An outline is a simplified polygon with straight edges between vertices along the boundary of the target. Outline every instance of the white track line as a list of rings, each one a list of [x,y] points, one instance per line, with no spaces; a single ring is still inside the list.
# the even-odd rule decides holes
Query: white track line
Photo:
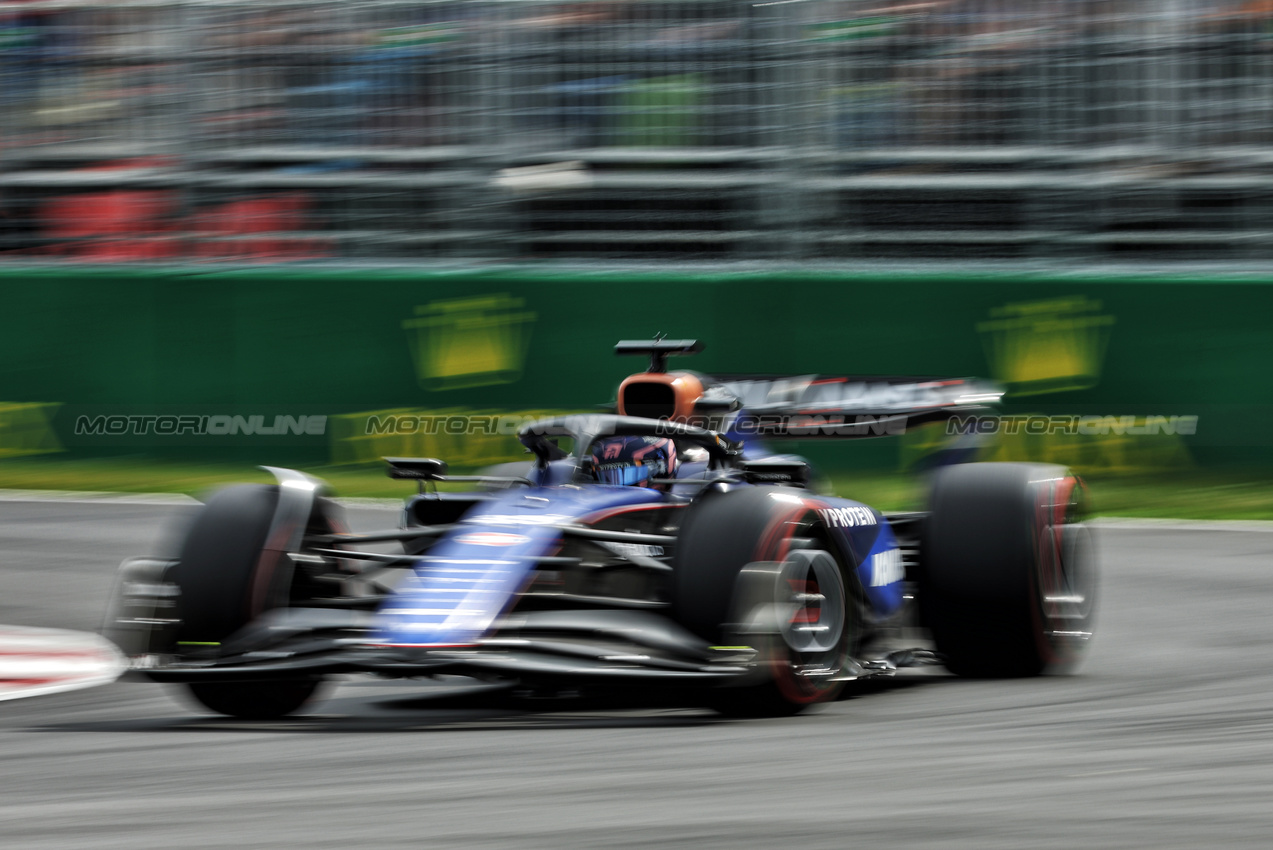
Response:
[[[108,683],[117,679],[127,666],[124,658],[112,642],[95,634],[66,630],[0,625],[0,701],[80,689]]]
[[[1127,530],[1131,531],[1158,530],[1217,531],[1231,532],[1236,531],[1273,532],[1273,521],[1245,520],[1211,520],[1165,519],[1122,517],[1100,517],[1093,520],[1091,524],[1103,530]]]

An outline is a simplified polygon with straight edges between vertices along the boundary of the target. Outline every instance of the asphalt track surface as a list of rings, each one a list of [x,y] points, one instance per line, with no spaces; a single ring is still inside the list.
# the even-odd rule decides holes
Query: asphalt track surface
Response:
[[[1099,636],[1084,668],[1074,677],[998,682],[959,680],[937,669],[899,677],[804,717],[729,722],[697,710],[562,705],[511,707],[449,684],[343,680],[310,715],[278,722],[242,723],[200,714],[174,691],[150,683],[119,683],[93,690],[0,704],[0,846],[16,848],[497,847],[505,848],[1180,847],[1267,847],[1273,842],[1273,532],[1105,528],[1097,535],[1104,571]],[[0,506],[0,623],[96,630],[118,561],[162,549],[163,528],[192,508],[157,505],[2,502]],[[392,511],[355,510],[350,516],[356,529],[393,525]]]

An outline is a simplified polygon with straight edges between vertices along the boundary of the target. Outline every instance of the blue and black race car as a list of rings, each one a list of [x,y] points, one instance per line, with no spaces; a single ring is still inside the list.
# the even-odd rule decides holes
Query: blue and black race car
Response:
[[[873,437],[932,421],[973,420],[999,401],[999,389],[977,380],[822,376],[709,376],[666,369],[667,358],[701,349],[692,339],[620,342],[618,353],[650,356],[649,368],[622,381],[612,414],[567,416],[534,422],[517,435],[534,459],[472,476],[453,476],[438,458],[387,458],[390,476],[420,482],[398,529],[350,534],[323,483],[300,472],[273,468],[278,484],[233,486],[210,497],[188,529],[175,559],[132,559],[122,565],[108,632],[131,658],[133,674],[183,685],[206,708],[234,717],[276,717],[300,710],[329,675],[358,672],[406,678],[459,674],[527,689],[651,689],[730,714],[784,714],[834,698],[848,682],[922,663],[942,663],[955,674],[984,677],[1026,676],[1072,668],[1092,637],[1096,573],[1080,482],[1064,468],[1039,464],[965,463],[942,466],[932,474],[927,511],[885,514],[853,500],[820,492],[804,459],[772,450],[786,438]],[[442,482],[470,482],[471,491],[437,490]]]

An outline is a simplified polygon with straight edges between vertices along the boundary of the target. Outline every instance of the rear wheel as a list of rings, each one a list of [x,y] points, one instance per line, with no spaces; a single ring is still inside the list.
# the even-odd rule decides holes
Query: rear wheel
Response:
[[[934,478],[922,553],[920,596],[922,615],[949,670],[961,675],[987,677],[1031,676],[1046,672],[1065,672],[1077,665],[1093,634],[1098,573],[1090,534],[1082,522],[1086,514],[1082,484],[1063,467],[1033,464],[987,463],[955,466],[940,471]]]
[[[735,685],[710,691],[706,702],[727,715],[748,716],[795,714],[811,705],[832,699],[841,688],[851,642],[861,626],[853,615],[859,610],[843,566],[836,559],[813,510],[804,503],[801,492],[780,488],[757,488],[710,496],[694,506],[678,541],[673,587],[674,613],[681,623],[716,645],[747,645],[759,653],[757,671]]]
[[[291,600],[293,576],[280,547],[284,543],[268,539],[272,531],[276,534],[290,533],[291,529],[272,529],[279,498],[278,486],[242,485],[220,490],[208,500],[187,532],[176,564],[169,571],[166,579],[180,588],[181,625],[177,632],[175,651],[178,655],[215,654],[224,640],[267,610],[287,606]],[[187,685],[188,693],[206,709],[229,716],[256,719],[284,716],[301,708],[313,695],[321,682],[309,678],[254,682],[206,682]]]

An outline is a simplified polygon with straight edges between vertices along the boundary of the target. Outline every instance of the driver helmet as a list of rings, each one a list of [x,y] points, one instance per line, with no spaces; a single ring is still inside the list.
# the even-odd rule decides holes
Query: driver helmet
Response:
[[[677,461],[675,444],[671,439],[656,437],[623,436],[599,439],[592,446],[592,457],[593,471],[598,481],[604,484],[652,487],[648,480],[655,478],[669,478],[674,476]]]

